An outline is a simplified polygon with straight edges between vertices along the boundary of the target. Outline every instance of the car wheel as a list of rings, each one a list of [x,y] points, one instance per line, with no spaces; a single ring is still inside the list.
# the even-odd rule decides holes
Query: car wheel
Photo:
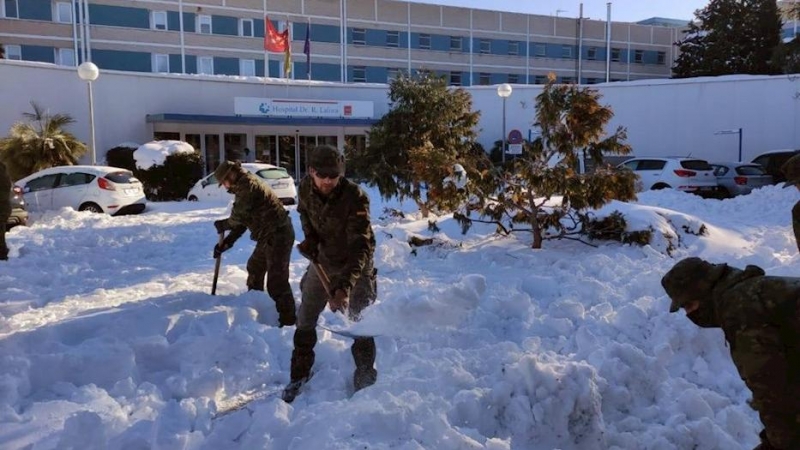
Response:
[[[194,195],[192,195],[188,197],[188,201],[194,202],[198,201],[198,198]]]
[[[666,184],[662,183],[658,183],[651,188],[653,190],[659,190],[663,189],[670,188],[670,186]]]
[[[97,204],[93,203],[86,203],[82,205],[81,205],[79,209],[79,211],[87,211],[95,213],[101,213],[104,211]]]

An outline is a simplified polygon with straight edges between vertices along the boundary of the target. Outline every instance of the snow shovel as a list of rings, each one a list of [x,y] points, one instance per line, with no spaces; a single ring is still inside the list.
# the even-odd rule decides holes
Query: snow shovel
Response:
[[[221,262],[221,253],[216,259],[213,280],[212,285],[211,296],[215,295],[220,268]],[[219,244],[220,248],[223,244],[224,238],[224,231],[219,233]]]
[[[352,332],[346,329],[333,328],[320,325],[320,327],[335,334],[354,339],[361,338],[370,338],[376,336],[370,335],[363,335]],[[328,275],[321,265],[314,260],[311,261],[317,272],[325,290],[330,293],[330,279]],[[344,311],[341,311],[346,319],[347,315]]]

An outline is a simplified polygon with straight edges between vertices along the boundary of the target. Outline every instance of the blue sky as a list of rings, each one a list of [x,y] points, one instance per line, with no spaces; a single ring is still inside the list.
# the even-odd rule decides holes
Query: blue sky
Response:
[[[616,0],[612,2],[612,21],[634,22],[652,17],[663,17],[688,20],[693,18],[693,12],[707,4],[709,0]],[[496,10],[519,12],[547,15],[555,15],[557,10],[561,10],[558,15],[564,17],[578,17],[580,0],[567,1],[561,0],[413,0],[418,2]],[[607,0],[583,0],[584,8],[584,17],[604,20],[606,16],[606,6]]]

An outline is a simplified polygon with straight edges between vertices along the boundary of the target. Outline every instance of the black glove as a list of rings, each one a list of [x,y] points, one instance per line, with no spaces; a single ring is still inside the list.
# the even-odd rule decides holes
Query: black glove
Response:
[[[223,220],[218,220],[214,222],[214,226],[217,232],[217,233],[221,234],[222,233],[228,229],[227,224],[227,219],[221,219]]]
[[[219,244],[214,245],[213,256],[215,259],[220,257],[222,253],[226,251],[231,248],[232,248],[233,245],[226,240],[223,240],[222,244],[217,243]]]
[[[314,262],[318,256],[318,244],[312,240],[306,239],[298,244],[297,248],[301,255],[306,258]]]

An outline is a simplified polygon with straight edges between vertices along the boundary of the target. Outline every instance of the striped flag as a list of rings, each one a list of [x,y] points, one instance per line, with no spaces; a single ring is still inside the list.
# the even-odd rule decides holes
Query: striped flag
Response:
[[[283,33],[285,33],[286,37],[286,43],[284,51],[284,77],[288,79],[292,71],[292,66],[291,43],[289,37],[289,28],[290,24],[288,20],[286,22],[286,27]]]

